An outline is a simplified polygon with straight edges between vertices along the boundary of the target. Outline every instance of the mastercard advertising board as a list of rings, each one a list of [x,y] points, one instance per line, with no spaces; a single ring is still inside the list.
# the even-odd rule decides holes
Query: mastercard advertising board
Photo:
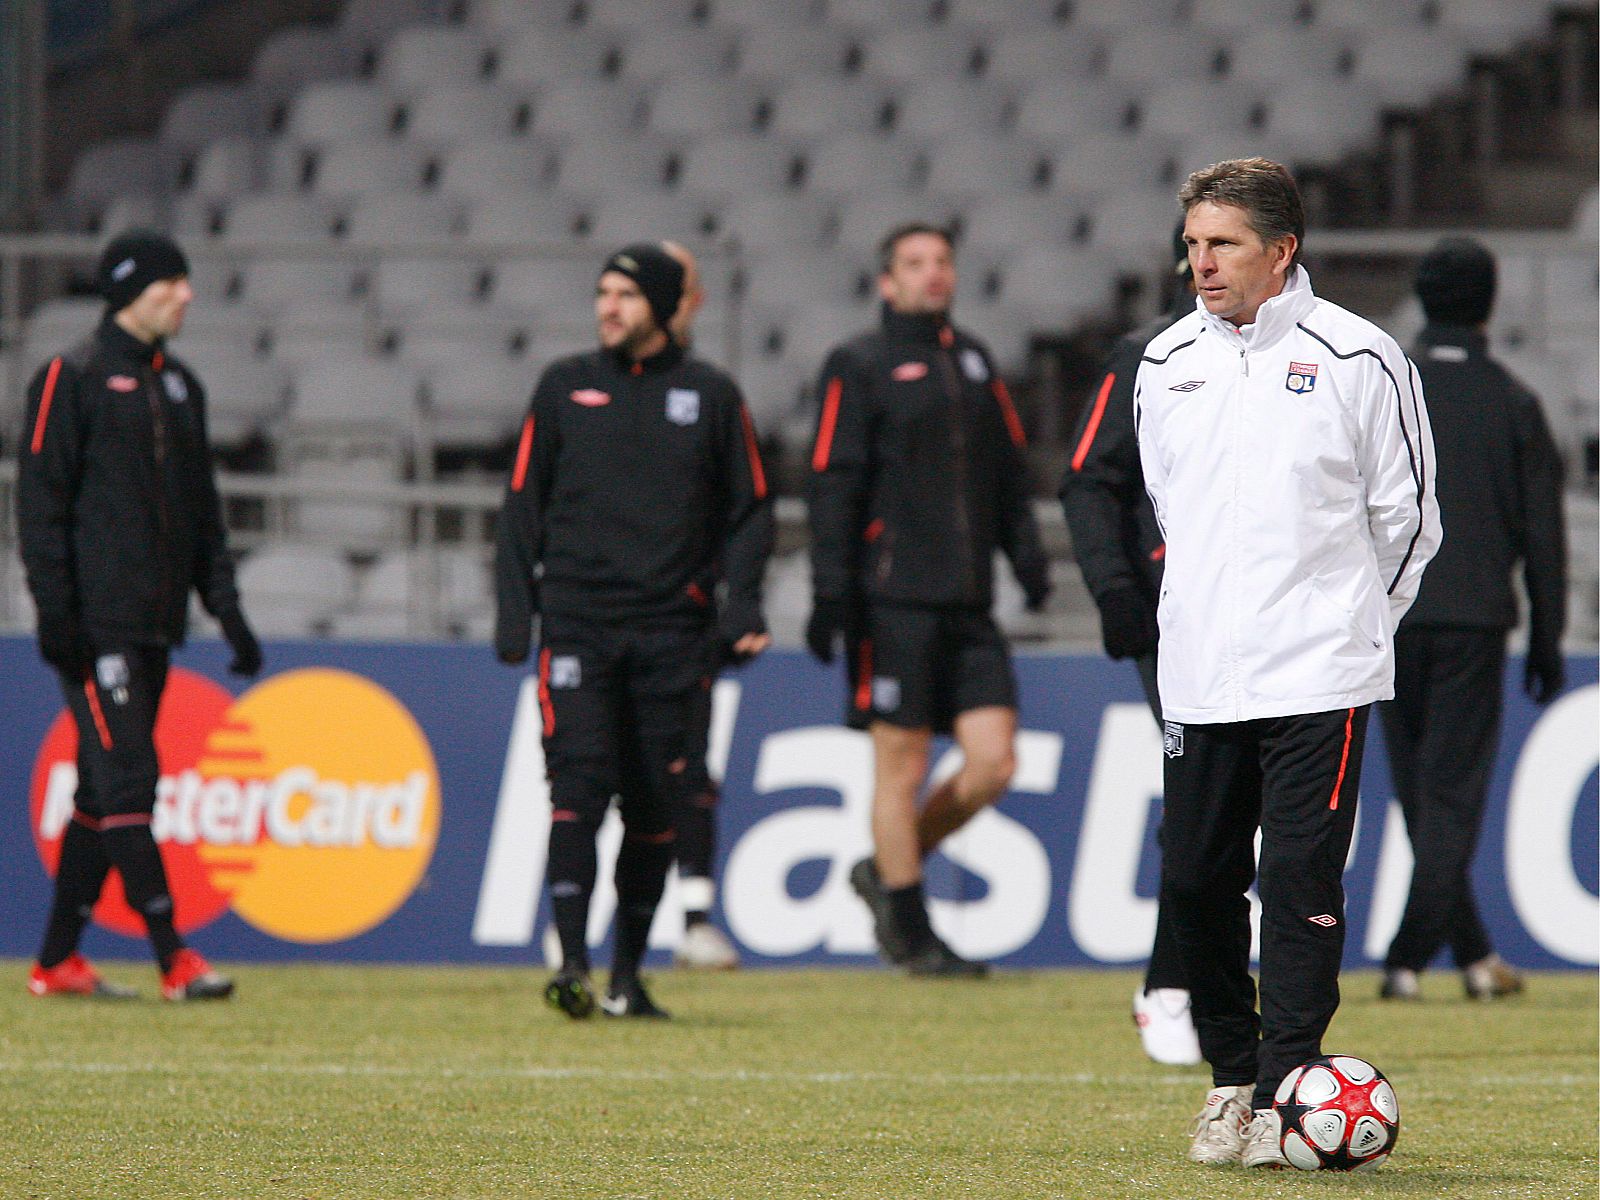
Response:
[[[267,646],[267,673],[252,681],[226,675],[227,647],[202,639],[176,654],[156,732],[160,769],[153,828],[171,879],[179,928],[207,955],[221,961],[475,962],[541,966],[549,915],[543,885],[549,810],[536,687],[481,646],[280,642]],[[1147,955],[1155,921],[1162,743],[1130,670],[1092,655],[1019,654],[1019,767],[1009,792],[929,860],[927,878],[933,924],[958,951],[1009,966],[1135,965]],[[718,682],[710,741],[712,770],[721,777],[718,914],[749,965],[875,962],[870,920],[848,885],[848,869],[869,847],[872,760],[866,736],[841,727],[843,681],[802,654],[779,650]],[[1600,960],[1600,697],[1594,656],[1568,658],[1569,690],[1543,710],[1520,694],[1521,662],[1508,663],[1504,733],[1474,873],[1484,918],[1499,951],[1519,966],[1592,969]],[[57,682],[27,637],[0,637],[0,955],[34,956],[76,784],[76,735]],[[1347,877],[1347,967],[1379,961],[1403,910],[1411,860],[1377,721],[1372,722]],[[149,951],[113,871],[84,942],[90,956],[143,959]],[[601,866],[589,936],[602,963],[614,901],[608,871],[621,832],[612,816],[601,830]],[[671,881],[650,941],[662,956],[682,933],[682,911]],[[938,743],[935,772],[954,769],[953,750]]]

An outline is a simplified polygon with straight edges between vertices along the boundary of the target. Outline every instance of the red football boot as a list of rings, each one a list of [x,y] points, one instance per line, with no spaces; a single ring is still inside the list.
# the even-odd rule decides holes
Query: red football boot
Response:
[[[29,974],[28,987],[30,993],[37,996],[58,995],[76,995],[97,997],[107,999],[134,999],[138,993],[133,989],[104,980],[80,953],[75,952],[54,967],[46,968],[36,963]]]
[[[217,1000],[229,998],[234,989],[233,981],[213,970],[207,961],[197,952],[187,947],[176,952],[169,969],[162,976],[162,996],[169,1001],[196,1000]]]

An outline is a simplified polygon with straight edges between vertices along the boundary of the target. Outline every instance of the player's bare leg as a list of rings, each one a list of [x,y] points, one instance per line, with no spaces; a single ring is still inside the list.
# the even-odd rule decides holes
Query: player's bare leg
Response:
[[[965,761],[958,772],[931,792],[916,822],[919,858],[925,857],[946,838],[999,798],[1008,786],[1016,768],[1015,744],[1017,727],[1017,711],[1007,707],[991,706],[964,711],[955,721],[954,732]]]

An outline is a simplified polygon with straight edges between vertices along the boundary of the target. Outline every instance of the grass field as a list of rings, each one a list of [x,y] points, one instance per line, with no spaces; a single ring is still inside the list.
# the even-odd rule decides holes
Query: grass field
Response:
[[[674,1022],[566,1021],[538,1001],[543,973],[530,970],[240,967],[240,996],[227,1004],[183,1006],[29,998],[22,987],[26,964],[0,964],[0,1090],[5,1146],[0,1155],[0,1198],[706,1197],[1160,1197],[1594,1198],[1597,1186],[1597,986],[1593,974],[1537,975],[1524,999],[1472,1006],[1449,972],[1426,978],[1431,999],[1416,1007],[1379,1004],[1372,975],[1346,976],[1345,1000],[1326,1045],[1374,1059],[1392,1078],[1402,1101],[1403,1131],[1392,1161],[1378,1172],[1347,1176],[1209,1169],[1186,1164],[1184,1130],[1208,1088],[1203,1070],[1160,1068],[1142,1057],[1127,1014],[1135,976],[1120,972],[1006,973],[983,983],[909,981],[883,971],[748,972],[716,977],[657,974],[654,991]],[[152,990],[153,971],[116,963],[105,973]]]

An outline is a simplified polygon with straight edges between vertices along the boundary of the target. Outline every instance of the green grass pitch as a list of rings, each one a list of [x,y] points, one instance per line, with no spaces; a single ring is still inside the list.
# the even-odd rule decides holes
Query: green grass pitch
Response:
[[[23,989],[26,963],[0,964],[0,1198],[133,1198],[558,1197],[744,1198],[829,1197],[1342,1198],[1595,1197],[1597,1188],[1597,986],[1594,974],[1534,974],[1526,997],[1484,1005],[1465,1002],[1453,972],[1430,973],[1422,1005],[1380,1004],[1373,974],[1347,975],[1344,1003],[1325,1045],[1372,1059],[1394,1080],[1402,1105],[1402,1135],[1392,1160],[1379,1171],[1346,1176],[1196,1167],[1184,1162],[1185,1130],[1209,1084],[1203,1070],[1162,1068],[1143,1058],[1127,1013],[1136,976],[1127,972],[1002,972],[986,982],[911,981],[885,971],[770,971],[711,976],[658,972],[653,989],[674,1022],[567,1021],[541,1004],[542,969],[239,967],[239,996],[213,1006],[30,998]],[[151,969],[114,963],[106,974],[155,992]]]

